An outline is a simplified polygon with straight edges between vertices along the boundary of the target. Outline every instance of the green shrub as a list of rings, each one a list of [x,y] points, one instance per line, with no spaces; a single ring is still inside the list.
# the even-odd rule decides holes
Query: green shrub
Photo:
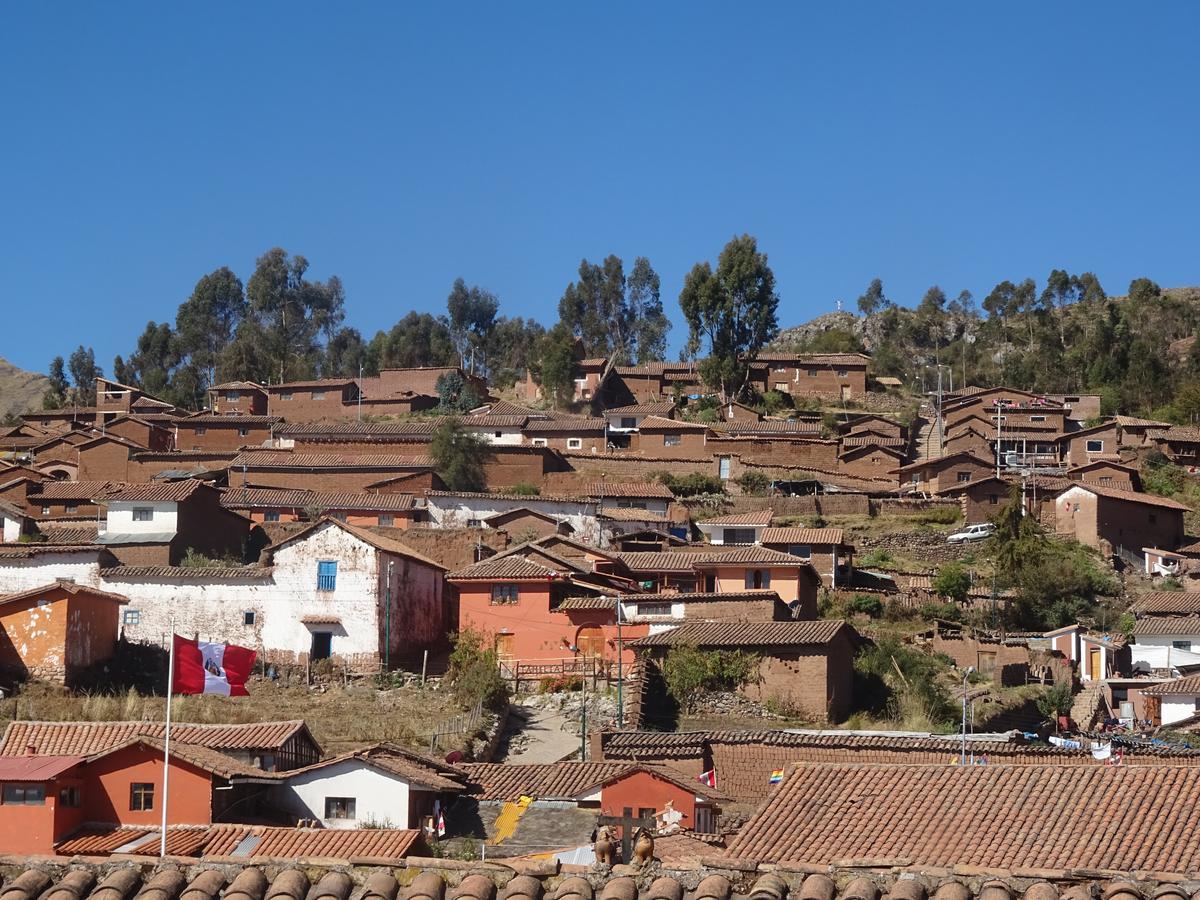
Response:
[[[455,637],[446,678],[455,699],[460,705],[469,708],[480,702],[488,709],[501,710],[508,703],[509,689],[499,670],[499,660],[495,650],[480,632],[468,629],[458,633]]]
[[[947,507],[949,506],[919,511],[913,518],[916,523],[929,525],[934,524],[948,525],[957,522],[961,516],[961,510],[957,507]]]
[[[886,550],[874,550],[859,558],[857,563],[858,567],[874,567],[887,566],[894,562],[894,558],[890,552]]]
[[[724,482],[717,476],[692,473],[681,476],[676,476],[668,472],[658,474],[659,481],[667,487],[676,497],[689,497],[708,494],[721,494],[725,492]]]
[[[922,730],[948,727],[957,717],[955,706],[939,678],[949,667],[944,657],[926,654],[904,644],[895,636],[887,635],[861,650],[854,660],[856,678],[855,697],[862,708],[877,713],[885,713],[908,727]]]
[[[739,650],[729,651],[702,651],[692,645],[682,645],[670,648],[662,664],[662,673],[669,693],[684,709],[689,708],[701,690],[729,690],[754,681],[759,677],[760,659],[758,655]]]
[[[759,470],[750,469],[742,473],[737,480],[743,492],[750,495],[759,496],[766,494],[771,485],[771,478]]]
[[[939,620],[944,620],[957,622],[961,621],[962,613],[959,607],[953,603],[926,602],[920,605],[918,612],[921,618],[928,621]]]
[[[1065,680],[1050,686],[1043,695],[1037,698],[1036,703],[1038,710],[1047,718],[1056,720],[1059,716],[1069,714],[1073,704],[1073,693],[1071,680]]]
[[[851,614],[864,614],[872,618],[876,618],[883,614],[884,608],[882,601],[876,596],[861,594],[852,597],[845,607]]]
[[[962,603],[966,601],[972,582],[970,574],[963,566],[956,563],[948,563],[940,568],[932,583],[933,590],[941,597]]]
[[[560,674],[562,675],[544,677],[539,681],[538,690],[539,694],[565,692],[581,690],[583,686],[583,677],[576,674]]]
[[[538,496],[540,493],[540,488],[533,484],[522,482],[505,489],[504,493],[509,493],[522,496]]]

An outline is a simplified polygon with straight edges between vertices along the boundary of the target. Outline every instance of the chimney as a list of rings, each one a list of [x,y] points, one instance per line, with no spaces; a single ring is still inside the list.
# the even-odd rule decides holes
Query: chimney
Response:
[[[25,746],[25,755],[28,757],[37,756],[37,748],[35,744],[30,743]]]

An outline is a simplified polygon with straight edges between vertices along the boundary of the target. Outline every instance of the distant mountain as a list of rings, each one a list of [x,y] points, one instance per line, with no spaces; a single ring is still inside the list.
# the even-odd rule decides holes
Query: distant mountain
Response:
[[[42,398],[49,386],[49,380],[45,375],[22,370],[0,357],[0,417],[12,414],[18,414],[41,406]]]

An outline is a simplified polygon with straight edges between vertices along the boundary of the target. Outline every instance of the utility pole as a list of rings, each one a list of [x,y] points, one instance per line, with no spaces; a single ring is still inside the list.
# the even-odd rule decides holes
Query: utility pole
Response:
[[[385,590],[385,629],[384,652],[384,671],[390,671],[390,646],[391,630],[390,626],[391,612],[391,589],[394,566],[394,561],[388,561]]]
[[[623,704],[623,664],[622,660],[623,654],[622,627],[622,606],[619,594],[614,596],[616,611],[617,641],[617,725],[618,729],[623,729],[624,725]]]
[[[364,368],[360,362],[359,373],[359,377],[357,387],[358,391],[357,406],[357,421],[361,424],[362,416],[362,396],[363,392],[362,387],[362,383]]]
[[[967,723],[967,701],[968,683],[969,677],[975,670],[974,666],[969,666],[964,670],[963,679],[962,712],[962,739],[961,746],[960,765],[966,765]]]

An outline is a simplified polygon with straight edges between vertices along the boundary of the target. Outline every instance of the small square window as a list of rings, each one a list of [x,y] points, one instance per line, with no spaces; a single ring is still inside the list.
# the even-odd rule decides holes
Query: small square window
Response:
[[[681,443],[681,436],[677,434],[668,434],[664,436],[664,446],[679,446]]]
[[[64,512],[69,514],[77,511],[78,506],[78,502],[68,502],[64,504]]]
[[[201,436],[206,434],[207,430],[206,426],[195,426],[194,431],[195,436]]]
[[[378,525],[385,527],[394,527],[394,515],[390,514],[380,514],[378,517]]]
[[[140,609],[130,609],[128,608],[122,611],[122,625],[136,625],[140,624]]]
[[[956,473],[957,483],[966,483],[971,481],[971,471],[960,471]]]
[[[496,584],[492,586],[492,598],[491,602],[494,604],[506,605],[517,604],[519,597],[519,586],[515,584]]]
[[[232,390],[225,392],[225,399],[228,401],[236,401],[240,399],[239,391]]]
[[[154,516],[154,512],[153,508],[145,507],[135,507],[132,511],[132,520],[136,522],[148,522],[153,521]]]
[[[330,592],[336,590],[337,565],[337,561],[318,561],[317,590],[324,592]]]
[[[264,522],[280,522],[280,512],[276,510],[269,510],[264,513]]]
[[[842,378],[847,377],[848,373],[847,369],[840,369],[836,371],[837,376]]]
[[[1104,446],[1103,440],[1087,440],[1085,447],[1086,452],[1091,453],[1096,453],[1103,452]]]
[[[622,417],[620,427],[623,429],[632,429],[636,427],[636,417]]]
[[[494,433],[494,437],[498,439],[503,437],[503,435],[501,431],[495,431]]]
[[[817,370],[813,368],[809,368],[807,372],[808,377],[817,377]]]
[[[135,782],[130,785],[130,811],[150,811],[154,809],[154,784]]]
[[[51,512],[51,506],[45,504],[41,506],[41,511],[43,515],[49,515]]]
[[[76,786],[60,788],[59,794],[58,805],[65,808],[79,808],[81,805],[81,799],[80,788]]]
[[[252,626],[256,624],[256,612],[253,610],[246,610],[243,614],[243,624],[246,626]]]
[[[989,494],[988,499],[989,505],[998,505],[999,500],[999,496],[996,494]]]
[[[567,438],[567,448],[571,450],[577,450],[582,448],[582,438]]]
[[[547,447],[548,443],[547,439],[543,438],[535,438],[531,440],[532,446],[539,447]],[[572,439],[568,439],[568,445]]]
[[[280,400],[287,401],[291,401],[293,398],[293,392],[289,391],[282,391],[279,396]]]
[[[325,819],[356,819],[356,798],[340,797],[325,797]]]
[[[246,437],[249,433],[249,429],[246,427],[238,427],[238,435],[242,437]]]
[[[325,391],[321,390],[313,390],[310,398],[314,401],[323,401],[325,398]]]

